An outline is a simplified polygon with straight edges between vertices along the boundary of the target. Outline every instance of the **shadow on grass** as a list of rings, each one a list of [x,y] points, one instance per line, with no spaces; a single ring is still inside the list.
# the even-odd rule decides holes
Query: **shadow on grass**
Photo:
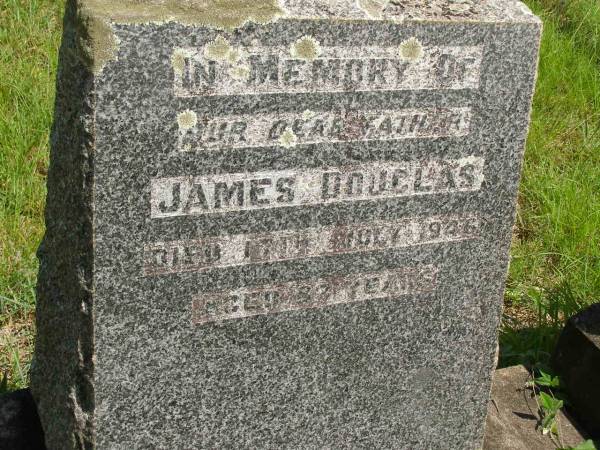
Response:
[[[505,312],[499,338],[500,351],[499,360],[499,368],[508,367],[521,364],[531,369],[542,369],[548,371],[551,357],[561,332],[565,324],[571,317],[587,307],[587,303],[577,295],[571,285],[566,279],[551,288],[544,289],[532,288],[519,294],[511,293],[517,299],[507,299],[505,306]]]
[[[500,347],[499,364],[499,368],[508,367],[518,365],[523,365],[529,369],[536,369],[549,370],[551,356],[557,342],[559,336],[562,329],[562,325],[558,326],[550,325],[543,325],[538,327],[515,329],[506,326],[501,329],[499,343]]]

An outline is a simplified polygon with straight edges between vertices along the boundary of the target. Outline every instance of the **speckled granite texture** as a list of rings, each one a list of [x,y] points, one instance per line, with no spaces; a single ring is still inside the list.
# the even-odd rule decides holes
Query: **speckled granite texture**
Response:
[[[292,0],[265,11],[245,11],[230,22],[201,15],[214,0],[173,5],[150,1],[143,19],[132,18],[147,3],[100,12],[93,1],[67,4],[48,186],[47,233],[40,251],[41,266],[38,293],[38,337],[31,382],[49,449],[343,448],[476,449],[482,444],[517,192],[535,78],[541,23],[515,1],[435,2],[422,9],[419,2],[335,1],[315,18],[299,18]],[[239,29],[219,30],[218,24],[244,22]],[[203,20],[180,19],[191,8]],[[323,3],[306,1],[307,12]]]
[[[516,0],[355,0],[283,0],[282,3],[289,16],[300,18],[313,18],[311,17],[359,20],[369,19],[398,20],[435,21],[446,22],[450,21],[485,22],[530,22],[535,21],[534,15],[523,3]]]

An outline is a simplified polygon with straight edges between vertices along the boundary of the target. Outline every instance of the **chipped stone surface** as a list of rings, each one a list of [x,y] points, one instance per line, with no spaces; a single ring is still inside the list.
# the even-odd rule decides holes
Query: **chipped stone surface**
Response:
[[[49,449],[328,448],[479,448],[496,350],[496,335],[536,66],[541,24],[514,1],[479,1],[470,9],[454,1],[451,15],[410,4],[381,1],[155,1],[69,1],[60,66],[48,190],[47,233],[40,251],[37,348],[32,373],[32,391],[38,403]],[[494,5],[504,7],[505,15],[494,12]]]

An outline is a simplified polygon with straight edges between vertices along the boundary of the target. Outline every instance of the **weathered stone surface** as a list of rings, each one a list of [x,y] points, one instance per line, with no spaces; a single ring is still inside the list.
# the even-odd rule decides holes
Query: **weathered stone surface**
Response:
[[[556,448],[556,444],[547,435],[543,435],[538,426],[540,422],[538,407],[531,388],[526,387],[526,383],[532,379],[526,368],[520,365],[495,371],[493,381],[491,399],[489,404],[484,445],[484,450],[550,450]],[[573,447],[583,442],[585,439],[577,424],[561,410],[558,415],[558,422],[560,426],[560,439],[565,447]]]
[[[561,335],[553,356],[553,365],[561,380],[561,385],[568,394],[569,401],[578,419],[595,439],[600,439],[600,303],[596,303],[587,309],[572,317],[567,323]]]
[[[40,422],[37,412],[35,403],[29,390],[21,390],[1,395],[0,396],[0,449],[13,450],[45,450],[43,431]]]
[[[212,7],[222,15],[225,0],[178,2],[102,2],[90,0],[67,5],[48,187],[47,234],[40,252],[38,339],[31,381],[50,449],[215,448],[479,448],[482,441],[515,205],[537,61],[541,23],[521,4],[513,1],[437,2],[422,11],[415,2],[337,1],[232,2],[231,17],[205,16]]]

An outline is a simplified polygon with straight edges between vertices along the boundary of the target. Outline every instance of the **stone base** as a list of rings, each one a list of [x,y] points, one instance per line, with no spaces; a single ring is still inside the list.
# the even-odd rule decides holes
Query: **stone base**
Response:
[[[536,429],[538,421],[537,406],[530,389],[525,388],[525,384],[529,379],[529,373],[522,365],[496,371],[492,391],[492,400],[489,405],[484,450],[543,450],[556,448],[549,438]],[[23,450],[45,450],[42,431],[34,402],[28,389],[0,396],[0,449]],[[585,435],[570,418],[561,412],[559,418],[564,446],[574,446],[585,440]]]
[[[491,398],[488,412],[484,450],[540,450],[555,449],[556,447],[548,436],[544,436],[538,426],[539,421],[538,408],[531,389],[525,387],[526,383],[530,378],[530,374],[524,366],[515,366],[510,368],[500,369],[495,372]],[[577,426],[571,418],[561,412],[559,416],[562,443],[562,447],[575,446],[586,440],[584,434]]]
[[[556,373],[560,375],[562,385],[576,414],[578,419],[594,439],[600,439],[600,302],[572,317],[568,322],[561,335],[553,356],[553,365]]]

